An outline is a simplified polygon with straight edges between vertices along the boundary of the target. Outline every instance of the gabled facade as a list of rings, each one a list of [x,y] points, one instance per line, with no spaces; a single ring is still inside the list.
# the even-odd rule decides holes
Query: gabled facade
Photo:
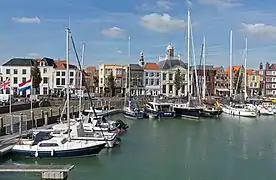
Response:
[[[215,67],[214,70],[214,95],[217,96],[221,96],[226,97],[230,95],[230,92],[229,87],[230,89],[229,81],[229,77],[228,75],[222,66],[220,67]]]
[[[129,71],[128,77],[129,81],[130,81],[128,86],[130,86],[130,94],[131,96],[135,96],[144,95],[145,90],[144,85],[144,71],[143,67],[139,64],[129,64],[128,69],[128,73]]]
[[[144,79],[145,95],[157,96],[157,95],[161,94],[161,86],[162,74],[159,67],[157,63],[151,62],[147,62],[144,67]]]
[[[270,96],[275,96],[276,94],[276,64],[271,64],[267,62],[265,67],[264,76],[264,87],[265,95]]]
[[[181,60],[180,56],[174,56],[174,49],[171,43],[170,42],[166,49],[166,55],[162,57],[163,56],[159,57],[159,61],[158,64],[160,68],[162,74],[161,77],[162,77],[161,82],[161,91],[163,95],[168,97],[183,96],[187,96],[188,89],[187,84],[187,73],[188,75],[187,68],[187,64],[186,64]],[[174,81],[176,72],[179,69],[183,78],[182,83],[181,82],[182,86],[179,91],[176,89]],[[190,77],[192,78],[191,74],[193,73],[190,73]],[[191,81],[192,83],[192,79],[190,79]]]

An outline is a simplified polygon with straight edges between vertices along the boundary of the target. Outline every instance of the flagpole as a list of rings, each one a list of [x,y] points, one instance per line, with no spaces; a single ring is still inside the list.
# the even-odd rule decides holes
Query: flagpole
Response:
[[[9,98],[10,96],[9,103],[9,112],[10,118],[10,122],[11,124],[13,119],[12,116],[12,99],[11,101],[12,95],[11,97],[12,90],[12,86],[11,81],[12,77],[10,74],[10,81],[9,79],[10,83],[10,93]],[[13,124],[10,125],[13,126]],[[6,89],[5,90],[6,92]]]
[[[30,99],[31,103],[30,101],[31,110],[30,113],[31,111],[31,116],[32,120],[31,118],[32,124],[32,129],[33,127],[34,123],[33,125],[34,122],[33,121],[34,117],[32,117],[33,111],[32,97],[32,90],[33,92],[32,83],[33,83],[32,80],[32,75],[31,77],[31,82],[30,95]]]

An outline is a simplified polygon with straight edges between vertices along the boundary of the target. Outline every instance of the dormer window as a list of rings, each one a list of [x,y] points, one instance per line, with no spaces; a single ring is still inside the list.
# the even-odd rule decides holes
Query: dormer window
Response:
[[[45,66],[45,62],[43,61],[41,61],[40,64],[40,66]]]

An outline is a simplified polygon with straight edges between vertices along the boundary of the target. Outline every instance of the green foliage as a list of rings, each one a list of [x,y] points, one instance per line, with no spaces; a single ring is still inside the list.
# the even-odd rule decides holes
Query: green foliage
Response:
[[[112,70],[111,73],[108,77],[107,79],[108,81],[108,86],[110,93],[111,97],[115,96],[114,95],[115,89],[115,82]]]
[[[175,71],[175,76],[174,83],[176,90],[179,90],[182,86],[182,79],[180,69],[177,69],[176,73]]]
[[[32,66],[31,74],[32,80],[32,86],[35,90],[37,94],[37,92],[39,87],[41,82],[42,82],[42,79],[40,70],[38,66],[36,64],[33,68]]]

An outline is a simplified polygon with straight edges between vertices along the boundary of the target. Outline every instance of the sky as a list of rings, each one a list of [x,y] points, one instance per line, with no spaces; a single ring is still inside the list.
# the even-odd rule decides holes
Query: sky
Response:
[[[13,57],[37,58],[46,57],[64,60],[66,52],[66,27],[70,26],[71,31],[74,38],[78,53],[81,54],[82,43],[85,43],[85,52],[84,56],[85,66],[97,65],[103,63],[109,63],[124,64],[139,62],[140,52],[144,52],[146,62],[158,62],[158,56],[163,56],[169,41],[173,44],[176,54],[181,54],[183,62],[187,62],[187,10],[191,8],[192,31],[195,53],[195,61],[199,62],[203,36],[206,36],[206,63],[218,66],[229,66],[229,31],[233,29],[233,64],[240,65],[244,64],[245,39],[248,38],[248,45],[247,68],[257,68],[260,62],[276,62],[276,13],[272,7],[276,7],[276,1],[272,0],[157,0],[103,0],[99,1],[93,0],[21,0],[0,0],[0,15],[0,60],[2,64]],[[76,59],[71,48],[70,63],[75,64]],[[129,36],[130,38],[130,57],[129,52]]]

